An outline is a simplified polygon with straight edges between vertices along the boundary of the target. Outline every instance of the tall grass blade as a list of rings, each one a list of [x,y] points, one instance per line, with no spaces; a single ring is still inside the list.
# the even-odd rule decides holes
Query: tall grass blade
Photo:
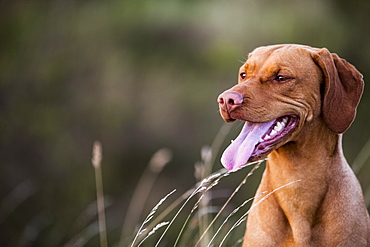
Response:
[[[244,239],[244,235],[243,237],[237,240],[232,247],[235,247],[242,243]]]
[[[19,206],[36,193],[37,189],[34,183],[31,179],[26,179],[14,187],[3,199],[0,204],[0,224],[4,222],[7,217],[19,207]]]
[[[233,125],[228,124],[224,123],[219,130],[214,139],[210,147],[205,148],[205,147],[202,148],[201,157],[202,155],[201,170],[201,180],[211,174],[217,155],[217,154],[221,149],[221,147],[227,135],[230,131]],[[197,215],[200,217],[199,222],[199,232],[209,232],[205,230],[209,224],[210,219],[210,215],[206,213],[207,214]],[[211,200],[211,195],[203,193],[202,198],[199,204],[199,209],[202,210],[209,208]],[[209,241],[209,236],[205,234],[203,242],[206,243]]]
[[[353,162],[352,167],[353,170],[355,174],[358,174],[370,156],[370,138],[369,138],[365,145],[362,148],[358,154]]]
[[[160,223],[153,228],[147,235],[137,246],[137,247],[141,246],[142,243],[148,238],[152,235],[159,229],[162,227],[163,227],[169,224],[169,222],[163,222],[161,223]]]
[[[210,150],[203,158],[204,162],[204,168],[205,166],[204,173],[205,177],[212,173],[212,167],[215,162],[217,155],[213,155],[218,153],[221,148],[221,147],[224,142],[227,135],[230,131],[233,126],[233,125],[226,123],[224,123],[221,127],[216,135],[216,136],[211,145]]]
[[[178,198],[172,203],[156,217],[151,221],[147,227],[147,229],[153,229],[158,223],[178,206],[183,201],[190,196],[194,189],[190,189],[187,191],[182,195]],[[137,240],[139,240],[139,242],[142,238],[141,234],[140,236],[137,236]]]
[[[214,174],[210,176],[202,181],[199,185],[191,194],[185,201],[178,211],[176,213],[160,237],[155,246],[156,247],[157,247],[167,232],[169,228],[173,223],[183,209],[193,196],[195,196],[197,193],[205,191],[209,186],[207,187],[206,187],[208,183],[212,182],[210,186],[212,185],[213,184],[212,179],[214,179],[221,175],[222,174]]]
[[[244,221],[246,220],[247,216],[252,209],[257,206],[271,195],[277,191],[285,187],[297,182],[301,181],[300,179],[288,183],[275,189],[267,194],[256,203],[253,205],[251,207],[246,213],[242,215],[236,223],[234,223],[234,224],[226,234],[222,240],[219,246],[221,247],[225,241],[228,236],[231,232],[233,230],[238,226]]]
[[[195,195],[193,195],[196,190],[198,190],[198,193],[205,190],[205,188],[201,188],[200,185],[203,185],[215,179],[222,174],[226,172],[226,169],[220,169],[220,170],[211,175],[205,179],[201,182],[197,183],[197,185],[192,188],[188,190],[178,198],[156,217],[153,220],[147,227],[147,229],[151,229],[160,221],[176,208],[176,207],[180,205],[180,203],[194,196]],[[141,236],[137,236],[137,240],[141,241],[142,237]]]
[[[160,200],[150,212],[141,225],[138,230],[130,246],[133,247],[139,235],[142,235],[146,230],[147,229],[143,229],[146,223],[147,224],[151,220],[161,204],[171,195],[177,190],[175,189],[173,190]],[[164,225],[160,223],[155,227],[153,229],[151,232],[153,232],[152,235],[157,229],[155,228],[159,225],[162,227]],[[146,238],[140,242],[142,243]],[[154,229],[154,232],[153,231]]]
[[[241,168],[235,171],[227,171],[229,172],[225,173],[225,176],[228,176],[231,172],[235,172],[250,165],[255,164],[255,165],[252,169],[246,176],[242,181],[237,187],[228,199],[224,204],[220,210],[205,230],[196,244],[195,247],[197,247],[200,243],[202,239],[210,228],[220,215],[231,200],[241,187],[241,186],[245,184],[247,180],[260,165],[264,160],[260,160],[260,161],[253,162],[244,166]]]
[[[369,208],[370,206],[370,185],[368,185],[364,192],[365,202],[367,208]]]
[[[82,247],[86,245],[90,239],[91,239],[98,234],[99,234],[99,231],[98,222],[94,221],[94,222],[85,227],[82,231],[70,239],[64,246],[65,247]]]
[[[176,247],[184,230],[191,216],[191,212],[187,217],[177,237],[173,247]]]
[[[250,198],[246,200],[238,207],[231,212],[226,218],[220,226],[212,238],[207,246],[208,247],[210,247],[213,241],[222,228],[231,217],[236,213],[249,202],[254,199],[259,197],[263,194],[268,192],[262,192],[260,195]]]
[[[102,147],[100,142],[99,141],[95,141],[93,147],[92,160],[92,164],[94,168],[95,172],[95,178],[96,188],[97,198],[98,220],[99,229],[100,245],[102,247],[106,247],[108,246],[107,242],[106,225],[105,211],[104,198],[103,188],[102,175],[101,167],[102,155]]]
[[[223,177],[224,177],[226,173],[217,173],[219,174],[214,174],[203,180],[202,184],[209,183],[211,183],[207,186],[203,186],[197,193],[202,192],[202,194],[194,205],[190,212],[181,229],[180,232],[177,237],[174,247],[176,246],[182,234],[182,233],[190,218],[193,213],[198,207],[199,206],[206,195],[207,192],[213,187],[218,184],[219,180]],[[208,209],[204,207],[202,207],[198,212],[202,209],[206,211],[207,214],[208,210]],[[199,214],[199,218],[201,219],[202,218],[202,214]],[[203,221],[199,220],[200,223],[203,223],[201,222]],[[200,230],[202,229],[200,226]]]
[[[172,151],[167,148],[163,148],[155,152],[151,158],[147,166],[139,180],[135,189],[131,200],[130,201],[121,232],[120,240],[118,246],[124,247],[125,234],[127,234],[136,227],[135,223],[139,222],[140,216],[142,215],[143,209],[149,194],[159,174],[165,166],[167,164],[171,161],[172,157]]]

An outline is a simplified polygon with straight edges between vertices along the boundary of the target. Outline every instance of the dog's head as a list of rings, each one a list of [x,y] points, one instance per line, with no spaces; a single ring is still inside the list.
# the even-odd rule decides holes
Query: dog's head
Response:
[[[251,161],[257,160],[290,141],[309,123],[318,119],[324,122],[331,131],[338,134],[343,133],[350,125],[355,117],[356,111],[363,89],[362,75],[350,64],[324,48],[320,49],[299,45],[274,45],[255,49],[249,56],[247,61],[240,68],[238,78],[238,84],[221,94],[218,98],[221,116],[226,122],[232,122],[238,119],[246,122],[240,134],[224,153],[221,160],[224,166],[229,169],[236,169]]]

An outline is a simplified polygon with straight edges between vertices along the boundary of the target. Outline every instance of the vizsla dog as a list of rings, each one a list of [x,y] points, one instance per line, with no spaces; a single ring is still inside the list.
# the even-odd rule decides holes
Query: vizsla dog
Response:
[[[239,168],[249,162],[257,160],[268,155],[267,165],[256,195],[260,195],[264,191],[270,192],[284,185],[290,184],[273,193],[267,199],[256,205],[261,197],[254,200],[252,209],[248,217],[247,226],[243,246],[347,246],[351,247],[370,246],[370,222],[360,185],[344,157],[342,150],[342,136],[354,119],[364,84],[361,74],[350,64],[324,48],[320,49],[301,45],[276,45],[257,48],[252,52],[244,65],[240,67],[238,84],[221,94],[218,98],[221,115],[225,121],[232,122],[238,119],[246,122],[239,135],[225,151],[221,159],[224,166],[231,170]]]

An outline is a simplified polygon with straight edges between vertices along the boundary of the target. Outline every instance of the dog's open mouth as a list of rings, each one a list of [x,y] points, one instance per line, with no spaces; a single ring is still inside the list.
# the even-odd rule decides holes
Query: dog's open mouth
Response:
[[[248,162],[254,161],[268,154],[277,144],[286,139],[287,136],[291,134],[298,124],[299,119],[297,115],[286,115],[269,122],[263,123],[256,123],[246,122],[242,130],[238,136],[227,148],[224,152],[221,158],[221,163],[229,170],[234,170],[243,166]]]

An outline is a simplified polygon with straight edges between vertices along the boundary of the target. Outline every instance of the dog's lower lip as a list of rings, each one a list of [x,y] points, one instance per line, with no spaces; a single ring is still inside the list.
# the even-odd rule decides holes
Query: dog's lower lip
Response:
[[[280,123],[284,120],[285,123],[283,125],[280,129],[278,133],[271,137],[267,137],[268,134],[272,133],[273,130],[275,126],[276,128],[276,124],[274,124],[270,130],[266,133],[265,138],[258,143],[257,143],[249,161],[253,161],[266,155],[271,151],[275,145],[279,143],[292,133],[298,124],[299,118],[297,115],[286,115],[276,119],[276,123]]]

